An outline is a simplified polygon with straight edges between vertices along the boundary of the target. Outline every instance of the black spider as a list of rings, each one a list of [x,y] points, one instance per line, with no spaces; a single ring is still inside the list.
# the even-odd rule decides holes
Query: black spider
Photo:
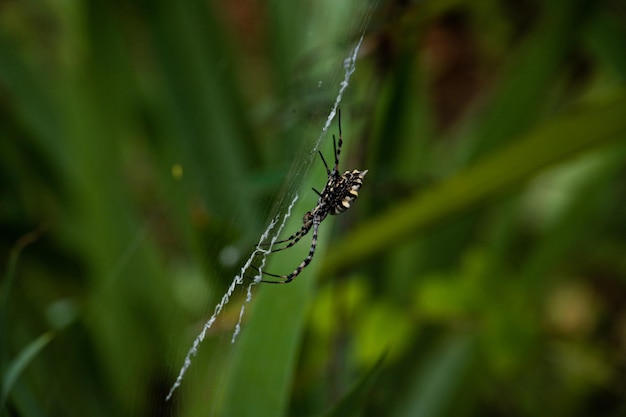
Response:
[[[266,272],[261,272],[265,275],[281,279],[277,281],[260,280],[262,282],[280,284],[285,284],[290,282],[297,276],[309,265],[315,253],[318,235],[318,228],[322,221],[329,215],[337,215],[347,210],[358,196],[358,191],[362,185],[363,179],[368,171],[352,170],[339,175],[338,166],[342,144],[341,115],[339,109],[338,114],[339,140],[338,145],[334,134],[333,138],[335,165],[331,171],[328,166],[322,153],[318,151],[326,170],[328,178],[326,185],[321,192],[313,188],[319,197],[317,205],[303,216],[303,225],[296,233],[285,239],[274,243],[278,244],[289,242],[285,245],[272,250],[272,253],[284,250],[293,246],[313,228],[313,234],[309,254],[294,271],[287,275],[279,275]]]

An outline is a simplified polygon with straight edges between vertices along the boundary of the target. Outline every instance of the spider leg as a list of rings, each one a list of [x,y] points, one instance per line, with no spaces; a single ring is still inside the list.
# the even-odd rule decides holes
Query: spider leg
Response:
[[[313,223],[313,233],[312,238],[311,245],[308,256],[303,260],[293,272],[287,275],[279,275],[261,271],[263,275],[269,276],[281,279],[280,281],[261,280],[261,282],[277,284],[285,284],[289,283],[303,271],[310,263],[314,255],[316,249],[318,234],[319,220],[315,220]]]
[[[339,108],[338,110],[338,122],[339,138],[338,145],[335,144],[335,138],[333,134],[333,136],[335,148],[335,171],[338,172],[339,158],[341,151],[343,141],[342,140],[341,119],[341,112]]]
[[[338,108],[338,117],[339,137],[338,144],[336,138],[333,133],[333,144],[335,160],[335,165],[333,169],[332,173],[333,174],[329,173],[329,178],[332,174],[337,175],[339,171],[339,159],[343,142],[342,140],[341,121],[341,112]]]
[[[289,243],[281,247],[277,248],[271,250],[271,253],[278,252],[289,248],[293,246],[304,236],[308,233],[311,227],[311,223],[305,223],[297,232],[285,239],[278,241],[274,242],[274,245],[289,242]],[[269,245],[270,243],[268,242],[262,245]]]
[[[282,276],[265,272],[253,265],[250,265],[250,267],[263,275],[271,276],[274,277],[281,278]],[[283,283],[281,280],[281,282],[262,279],[257,282],[259,282],[277,284]],[[244,274],[244,278],[254,281],[255,281],[258,276],[257,274],[257,277],[253,277],[245,275]]]
[[[322,153],[318,149],[318,152],[326,169],[327,173],[327,175],[330,175],[330,171],[328,166],[324,158]]]
[[[300,235],[299,237],[300,229],[299,231],[285,239],[273,242],[273,245],[279,244],[292,241],[293,239],[301,237]],[[264,242],[257,245],[261,247],[266,247],[270,246],[271,242]],[[276,251],[273,248],[272,252]]]
[[[285,239],[273,242],[274,245],[282,243],[287,242],[297,237],[297,233]],[[260,247],[266,247],[270,246],[271,242],[264,242],[257,245]]]
[[[307,233],[308,233],[308,229],[306,232],[303,232],[295,237],[287,244],[281,247],[274,249],[272,249],[270,253],[273,253],[281,251],[289,248],[293,246]],[[283,240],[285,241],[274,242],[277,243],[283,243],[288,241],[290,240]]]
[[[339,154],[337,152],[337,144],[335,135],[333,133],[333,146],[335,158],[335,165],[333,169],[333,172],[336,173],[338,172]]]

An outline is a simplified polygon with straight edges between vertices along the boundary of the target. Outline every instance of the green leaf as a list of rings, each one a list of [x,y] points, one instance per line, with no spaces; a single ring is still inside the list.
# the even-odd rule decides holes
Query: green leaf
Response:
[[[37,338],[27,345],[11,363],[3,376],[2,387],[2,393],[1,402],[4,406],[10,392],[17,380],[26,368],[47,345],[53,340],[55,335],[53,331],[48,331]]]
[[[324,415],[326,417],[346,417],[359,415],[366,404],[369,396],[376,382],[382,371],[386,354],[383,354],[374,365],[349,392]]]
[[[407,395],[403,396],[403,400],[392,416],[397,417],[407,416],[414,417],[432,417],[442,415],[452,403],[456,391],[460,384],[470,360],[475,337],[469,334],[459,334],[445,341],[443,345],[438,347],[429,358],[425,361],[426,365],[418,368],[413,376],[413,381],[409,382]]]
[[[314,275],[317,263],[313,263],[291,283],[287,285],[262,284],[254,296],[251,307],[246,314],[250,317],[244,324],[241,333],[233,346],[234,351],[228,371],[222,415],[265,417],[286,415],[290,397],[293,376],[303,328],[306,322],[308,307],[313,293]],[[293,251],[281,257],[271,259],[266,269],[272,272],[280,272],[291,271],[306,254],[308,247],[302,246],[295,247]],[[301,225],[300,216],[294,215],[286,223],[285,230],[295,230]],[[308,204],[306,196],[300,204]],[[294,212],[299,212],[299,205],[295,205]]]
[[[291,393],[291,385],[303,327],[305,322],[307,306],[309,302],[313,280],[302,275],[290,285],[266,285],[259,289],[254,301],[250,318],[245,324],[242,333],[234,346],[235,351],[225,397],[223,415],[265,417],[285,415]]]

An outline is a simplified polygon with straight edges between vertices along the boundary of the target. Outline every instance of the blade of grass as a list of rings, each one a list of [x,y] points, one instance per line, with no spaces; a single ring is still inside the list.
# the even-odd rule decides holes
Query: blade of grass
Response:
[[[2,389],[0,399],[0,416],[5,410],[4,406],[15,383],[24,370],[47,344],[52,338],[52,332],[45,333],[25,347],[19,355],[12,361],[8,365],[5,371],[4,366],[8,360],[7,355],[9,355],[8,349],[9,343],[6,336],[8,336],[10,332],[7,320],[10,294],[15,280],[17,265],[21,254],[24,248],[38,240],[43,232],[43,226],[41,226],[21,237],[16,243],[11,251],[7,264],[7,270],[4,279],[5,284],[2,293],[0,307],[0,346],[2,346],[1,355],[0,359],[4,374],[2,378]]]
[[[303,328],[306,316],[306,311],[312,289],[313,279],[300,276],[297,281],[285,286],[265,286],[258,291],[250,317],[236,345],[230,376],[229,384],[225,398],[223,415],[265,417],[275,417],[287,414],[288,401],[291,395],[291,383]]]
[[[7,309],[9,304],[9,300],[12,287],[15,280],[17,265],[22,251],[29,245],[35,242],[40,238],[45,226],[41,225],[36,229],[24,235],[16,242],[9,255],[7,263],[7,269],[4,278],[4,284],[0,300],[2,301],[0,304],[0,324],[2,327],[0,334],[0,341],[5,342],[1,337],[4,332],[6,324]],[[1,345],[5,345],[3,342]]]
[[[597,14],[590,24],[586,34],[586,42],[599,58],[600,62],[605,62],[609,68],[615,72],[622,80],[626,80],[626,56],[623,52],[623,40],[626,35],[625,28],[614,15],[605,10]]]
[[[230,367],[222,415],[265,417],[275,417],[287,414],[287,409],[291,392],[291,387],[301,336],[306,319],[308,305],[312,295],[316,263],[314,262],[295,280],[287,285],[262,285],[255,297],[249,318],[234,346],[233,360]],[[304,257],[309,248],[303,245],[290,255],[276,259],[280,262],[271,261],[267,271],[290,271],[298,261]],[[287,223],[285,230],[296,230],[301,223],[299,215],[294,215]],[[310,204],[310,198],[304,197],[302,204]]]
[[[229,52],[227,39],[220,30],[219,20],[208,5],[202,2],[192,1],[172,8],[168,2],[159,1],[145,5],[153,39],[164,77],[164,101],[167,105],[167,113],[172,115],[173,135],[178,139],[171,142],[173,152],[168,153],[183,159],[187,178],[193,178],[198,183],[191,192],[201,194],[210,211],[216,212],[219,217],[227,217],[234,212],[242,212],[239,218],[243,225],[242,229],[256,230],[254,207],[241,203],[240,195],[247,190],[246,175],[254,152],[242,145],[246,121],[238,99],[240,95],[232,76],[235,65],[234,57]]]
[[[385,357],[384,353],[374,365],[349,392],[324,415],[326,417],[346,417],[358,415],[361,413],[366,404],[373,387],[382,371]]]
[[[460,334],[446,341],[443,346],[435,351],[424,367],[418,367],[414,375],[414,380],[409,383],[409,391],[393,415],[397,417],[407,416],[416,417],[433,417],[445,414],[454,402],[455,392],[461,381],[472,357],[472,350],[474,339],[471,335]]]
[[[2,385],[2,395],[0,404],[4,405],[12,388],[20,376],[26,368],[36,357],[54,338],[54,332],[50,331],[42,334],[26,346],[12,362],[7,369],[3,376]]]
[[[45,147],[46,152],[59,158],[63,156],[61,151],[53,146],[55,138],[61,132],[61,128],[52,93],[42,76],[31,69],[18,52],[16,43],[9,39],[4,33],[0,32],[0,83],[6,90],[15,104],[16,115],[25,126],[35,133],[34,139],[41,139],[41,145]]]
[[[545,112],[550,101],[547,93],[553,89],[565,60],[576,40],[581,26],[591,14],[594,3],[587,0],[559,0],[543,4],[544,14],[538,26],[508,62],[507,68],[490,105],[474,132],[474,140],[462,141],[471,149],[464,149],[467,153],[460,155],[470,162],[488,153],[497,147],[499,143],[525,133]]]

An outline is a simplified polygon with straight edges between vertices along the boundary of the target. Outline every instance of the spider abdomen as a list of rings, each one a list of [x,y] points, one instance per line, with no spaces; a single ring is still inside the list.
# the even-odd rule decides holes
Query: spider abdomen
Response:
[[[362,184],[364,177],[368,171],[352,170],[354,171],[347,171],[336,179],[336,182],[330,187],[329,192],[330,205],[329,214],[334,215],[342,213],[351,207],[351,205],[358,196],[358,192]]]

